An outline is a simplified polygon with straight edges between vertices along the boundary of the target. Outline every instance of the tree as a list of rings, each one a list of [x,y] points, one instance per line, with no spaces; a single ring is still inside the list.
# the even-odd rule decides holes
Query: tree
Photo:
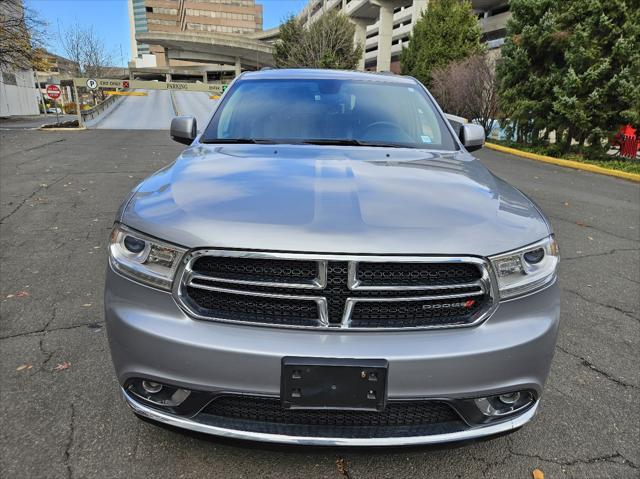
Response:
[[[629,0],[567,0],[563,2],[552,0],[510,0],[512,18],[508,25],[508,36],[502,50],[502,58],[498,65],[499,87],[502,109],[517,127],[517,141],[535,143],[554,130],[560,152],[567,152],[573,142],[589,146],[594,156],[601,147],[603,139],[617,129],[619,125],[627,122],[637,124],[640,118],[640,8]]]
[[[75,73],[81,76],[98,77],[104,76],[112,61],[112,56],[107,50],[104,41],[94,32],[93,27],[83,27],[76,23],[67,28],[59,36],[59,40],[66,57],[73,62],[78,65],[78,71]]]
[[[431,92],[445,112],[464,117],[470,120],[476,120],[485,130],[487,137],[491,131],[498,112],[498,106],[497,83],[494,63],[486,54],[478,54],[466,59],[452,62],[447,66],[432,70]]]
[[[32,10],[23,6],[20,0],[3,0],[0,4],[0,65],[18,70],[32,68],[41,58],[40,52],[46,38],[46,23]]]
[[[305,27],[303,21],[292,16],[280,27],[280,38],[274,49],[274,58],[277,66],[281,68],[305,68],[354,69],[363,53],[361,46],[354,46],[354,40],[355,27],[344,14],[330,11],[325,13],[309,26]]]
[[[420,18],[416,23],[410,36],[408,46],[402,50],[401,57],[402,73],[415,77],[428,86],[432,80],[431,73],[434,69],[443,67],[454,61],[460,60],[481,52],[485,49],[480,41],[482,32],[469,1],[451,0],[431,0]]]

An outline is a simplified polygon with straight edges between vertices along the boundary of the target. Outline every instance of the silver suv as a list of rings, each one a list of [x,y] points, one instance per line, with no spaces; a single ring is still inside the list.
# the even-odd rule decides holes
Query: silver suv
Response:
[[[272,70],[242,74],[228,89],[200,135],[193,117],[177,117],[171,124],[172,138],[189,146],[176,161],[142,181],[120,207],[111,237],[105,296],[105,312],[113,361],[124,398],[137,415],[171,425],[226,437],[286,443],[326,445],[399,445],[437,443],[477,438],[516,430],[535,415],[552,359],[559,321],[558,249],[547,219],[525,195],[495,176],[467,152],[482,147],[485,135],[478,125],[450,123],[426,89],[416,79],[391,75],[319,70]]]

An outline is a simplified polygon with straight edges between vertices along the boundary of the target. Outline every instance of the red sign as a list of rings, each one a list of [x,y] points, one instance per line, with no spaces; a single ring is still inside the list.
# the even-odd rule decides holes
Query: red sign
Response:
[[[129,81],[125,80],[123,82],[123,88],[129,88]]]
[[[47,85],[46,90],[46,92],[49,97],[50,98],[54,100],[59,98],[61,96],[61,92],[60,88],[56,85]]]

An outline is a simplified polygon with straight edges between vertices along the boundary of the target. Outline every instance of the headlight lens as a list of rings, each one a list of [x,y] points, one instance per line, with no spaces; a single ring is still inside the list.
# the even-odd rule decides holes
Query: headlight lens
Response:
[[[171,289],[175,272],[184,254],[186,249],[149,237],[120,224],[116,224],[111,234],[110,245],[110,264],[115,270],[124,275],[139,282],[155,287],[167,290]]]
[[[552,235],[542,241],[518,250],[492,257],[490,259],[495,271],[498,282],[501,298],[505,299],[529,293],[541,288],[553,281],[556,276],[558,264],[560,259],[558,245]]]

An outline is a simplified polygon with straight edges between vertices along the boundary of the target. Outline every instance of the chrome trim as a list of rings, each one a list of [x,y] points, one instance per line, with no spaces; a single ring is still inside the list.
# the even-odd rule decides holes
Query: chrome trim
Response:
[[[195,284],[190,280],[193,278],[188,278],[190,279],[186,282],[187,286],[210,291],[214,291],[229,294],[241,295],[257,297],[265,297],[269,298],[315,302],[318,310],[318,316],[317,320],[320,326],[325,327],[329,326],[327,301],[324,297],[297,295],[289,295],[251,291],[243,291],[199,284]],[[202,318],[213,319],[207,316],[203,316]]]
[[[398,302],[421,301],[430,301],[448,299],[454,299],[464,297],[484,295],[485,291],[483,286],[481,291],[464,293],[442,295],[407,297],[395,297],[373,298],[347,298],[343,316],[340,326],[342,328],[351,328],[353,309],[357,303],[372,302],[382,303],[385,302]],[[430,329],[445,328],[451,328],[455,326],[446,324],[444,325],[439,325],[429,326]],[[373,328],[371,329],[386,330],[392,329],[392,328]],[[403,329],[411,329],[409,328],[400,328]]]
[[[189,315],[198,319],[256,326],[301,329],[317,329],[321,326],[326,331],[374,331],[381,332],[432,329],[447,329],[473,327],[487,319],[497,309],[499,300],[496,278],[491,263],[484,259],[471,256],[396,256],[273,252],[202,249],[189,252],[183,258],[182,263],[176,274],[172,292],[178,305]],[[194,260],[202,256],[211,256],[264,259],[309,260],[318,262],[319,266],[318,282],[327,285],[327,261],[339,261],[348,263],[348,277],[356,272],[357,262],[438,263],[472,263],[482,270],[482,278],[468,287],[479,286],[480,292],[463,293],[465,297],[489,292],[491,299],[486,309],[468,324],[406,327],[386,327],[380,328],[350,327],[350,316],[354,306],[359,301],[392,301],[433,300],[455,298],[463,296],[462,294],[440,295],[400,298],[347,298],[341,322],[329,323],[328,303],[324,297],[297,295],[284,295],[227,289],[211,286],[213,291],[288,299],[310,300],[317,301],[319,313],[318,326],[283,325],[260,322],[240,321],[201,315],[190,306],[183,291],[183,287],[189,285],[206,289],[202,284],[193,285],[189,283],[195,274],[191,268]],[[279,287],[276,283],[269,283],[265,286]],[[291,287],[287,284],[280,287]],[[453,289],[454,285],[445,289]],[[434,292],[441,288],[433,288]],[[410,288],[406,291],[414,291]]]
[[[506,432],[519,428],[531,420],[534,416],[538,406],[539,400],[528,410],[519,416],[496,424],[475,427],[459,432],[421,436],[377,438],[306,437],[252,432],[225,428],[204,424],[192,419],[170,415],[142,404],[134,400],[121,387],[121,393],[125,401],[136,414],[169,425],[202,433],[235,439],[286,444],[326,446],[396,446],[433,444],[476,439]]]

